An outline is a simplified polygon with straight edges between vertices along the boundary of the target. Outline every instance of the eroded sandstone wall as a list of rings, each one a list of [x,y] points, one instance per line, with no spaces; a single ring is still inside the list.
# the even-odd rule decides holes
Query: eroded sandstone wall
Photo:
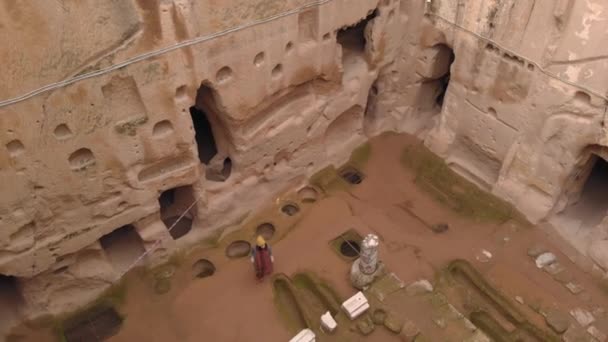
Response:
[[[366,128],[379,121],[365,117],[370,90],[381,70],[394,61],[402,45],[401,28],[409,21],[399,2],[335,0],[315,7],[304,1],[137,1],[121,0],[96,9],[96,4],[59,1],[5,2],[0,36],[17,44],[3,50],[1,60],[12,68],[2,76],[1,99],[11,99],[43,85],[106,68],[149,51],[275,16],[273,20],[259,23],[74,83],[1,108],[0,180],[3,190],[0,205],[0,273],[24,300],[19,310],[28,317],[73,310],[108,287],[138,256],[131,251],[151,251],[141,263],[159,263],[176,249],[197,242],[219,228],[234,225],[285,188],[300,183],[325,165],[344,163],[352,149],[366,140]],[[193,226],[169,232],[168,228],[184,210]],[[30,18],[40,18],[34,27]]]
[[[344,163],[352,149],[368,137],[388,130],[417,134],[453,168],[486,189],[508,199],[535,222],[557,211],[574,174],[591,150],[604,146],[604,62],[601,50],[605,5],[598,1],[511,1],[331,0],[318,5],[304,0],[157,1],[119,0],[105,3],[57,1],[2,2],[0,37],[14,43],[0,48],[0,58],[10,71],[0,75],[0,99],[11,99],[47,84],[100,70],[100,74],[0,108],[0,185],[0,272],[23,299],[19,311],[28,317],[71,310],[101,293],[146,250],[151,251],[141,263],[159,263],[176,249],[195,243],[218,229],[233,225],[284,189],[300,183],[326,165]],[[210,34],[212,38],[107,72],[103,69],[139,55]],[[191,225],[168,232],[168,228],[183,211]]]

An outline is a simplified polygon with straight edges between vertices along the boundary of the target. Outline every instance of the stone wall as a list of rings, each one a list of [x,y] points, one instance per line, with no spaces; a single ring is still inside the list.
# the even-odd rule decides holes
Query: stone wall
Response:
[[[0,108],[0,140],[6,148],[0,149],[0,274],[13,281],[24,300],[20,311],[29,317],[74,309],[107,288],[136,257],[130,250],[154,250],[141,262],[153,264],[165,260],[171,252],[202,240],[216,229],[234,224],[289,186],[296,185],[327,165],[344,163],[352,149],[369,137],[388,130],[418,135],[453,168],[482,187],[509,200],[535,222],[560,212],[582,188],[574,179],[593,151],[604,147],[605,61],[602,44],[605,6],[601,1],[537,1],[369,0],[331,0],[315,6],[310,0],[271,1],[267,0],[189,1],[118,0],[106,3],[33,0],[26,3],[10,1],[2,2],[0,37],[12,43],[0,48],[0,59],[10,72],[0,75],[0,100],[17,97],[41,86],[96,71],[101,73]],[[106,72],[106,68],[151,51],[212,34],[211,38]],[[166,228],[193,203],[185,218],[193,224],[169,232]]]

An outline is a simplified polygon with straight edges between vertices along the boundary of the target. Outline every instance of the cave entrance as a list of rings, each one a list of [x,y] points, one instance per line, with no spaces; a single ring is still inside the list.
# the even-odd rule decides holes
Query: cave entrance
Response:
[[[606,215],[608,211],[608,162],[601,157],[595,154],[591,154],[590,158],[584,166],[579,171],[571,187],[571,191],[567,199],[567,204],[565,208],[559,215],[568,220],[579,222],[578,228],[592,228],[598,225]]]
[[[132,225],[125,225],[100,238],[100,243],[106,254],[110,262],[118,272],[122,273],[128,269],[145,251],[143,241],[135,229]]]
[[[190,207],[194,202],[196,200],[194,190],[192,186],[183,186],[163,191],[159,197],[160,213],[161,219],[165,225],[173,239],[178,239],[189,233],[192,227],[193,221],[196,215],[196,205]]]
[[[378,14],[375,10],[374,12],[358,23],[353,26],[340,29],[337,33],[337,42],[342,46],[343,52],[343,59],[347,58],[349,55],[356,54],[363,54],[365,51],[366,42],[365,33],[365,29],[368,23]]]
[[[0,333],[3,333],[5,330],[10,328],[13,323],[19,318],[19,311],[23,304],[23,299],[18,286],[18,279],[13,276],[8,276],[0,274]]]
[[[444,44],[441,44],[435,47],[439,50],[439,57],[441,58],[437,58],[434,68],[436,70],[441,70],[445,73],[436,81],[437,85],[437,89],[435,97],[435,104],[440,111],[442,109],[446,93],[449,85],[451,74],[451,67],[455,59],[455,54],[451,48]]]
[[[218,152],[216,143],[210,123],[205,112],[193,106],[189,108],[195,132],[195,138],[197,145],[199,158],[202,163],[207,165]]]
[[[205,172],[205,176],[207,180],[218,182],[222,182],[228,179],[232,172],[232,160],[227,152],[227,139],[224,128],[218,117],[218,108],[216,104],[216,93],[211,87],[203,83],[199,88],[197,92],[195,105],[190,108],[190,112],[195,132],[195,138],[197,145],[198,153],[201,163],[206,165]]]

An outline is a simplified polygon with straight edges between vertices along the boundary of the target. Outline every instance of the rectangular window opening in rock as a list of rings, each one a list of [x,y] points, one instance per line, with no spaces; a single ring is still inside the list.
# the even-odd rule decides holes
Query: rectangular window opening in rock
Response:
[[[19,288],[18,279],[13,276],[9,276],[0,274],[0,331],[4,331],[5,328],[19,318],[20,310],[24,303],[21,292]]]
[[[436,62],[435,69],[445,70],[445,74],[437,80],[437,93],[435,99],[436,108],[441,111],[449,84],[451,75],[451,66],[455,59],[455,55],[452,49],[446,45],[442,44],[435,47],[440,50],[439,56],[444,56],[444,58],[438,58]]]
[[[211,126],[206,113],[203,111],[193,106],[189,108],[195,133],[195,136],[200,162],[207,165],[218,152],[217,147]]]
[[[132,225],[125,225],[101,237],[99,241],[109,260],[117,272],[125,272],[145,251],[143,241],[135,229]]]
[[[223,182],[227,180],[232,172],[232,160],[228,153],[229,149],[227,145],[228,139],[223,125],[217,116],[221,114],[216,103],[216,99],[217,93],[204,81],[197,91],[196,102],[190,109],[191,118],[195,132],[195,138],[200,162],[205,165],[205,178],[210,181]]]
[[[161,219],[169,231],[173,239],[178,239],[190,232],[194,218],[196,217],[196,205],[189,207],[195,202],[196,198],[194,190],[192,186],[183,186],[163,191],[159,197],[160,213]]]
[[[608,162],[603,158],[595,154],[591,154],[587,161],[577,170],[573,180],[566,190],[566,204],[564,209],[558,214],[560,221],[565,219],[569,222],[578,222],[577,227],[586,228],[590,229],[598,225],[606,215],[608,208]]]
[[[365,29],[368,23],[377,15],[377,11],[374,12],[353,26],[343,28],[338,31],[337,36],[337,42],[342,46],[343,56],[343,60],[347,59],[351,55],[362,55],[365,51],[366,42]]]

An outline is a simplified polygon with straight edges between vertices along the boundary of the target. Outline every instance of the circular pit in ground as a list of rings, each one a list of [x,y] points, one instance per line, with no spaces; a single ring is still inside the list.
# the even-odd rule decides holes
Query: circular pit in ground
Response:
[[[318,197],[318,192],[315,188],[308,186],[301,188],[297,193],[299,198],[303,203],[311,203],[316,202],[316,201]]]
[[[276,231],[275,226],[271,223],[266,222],[259,225],[256,229],[256,236],[260,236],[260,235],[266,240],[270,240],[274,235]]]
[[[353,168],[349,167],[344,170],[340,173],[340,176],[347,182],[351,184],[356,185],[362,183],[363,179],[363,177],[362,173],[357,170]]]
[[[345,240],[340,246],[340,253],[345,256],[348,257],[353,258],[358,256],[360,251],[360,247],[359,243],[353,240]]]
[[[229,244],[226,248],[226,256],[230,258],[240,258],[248,256],[251,250],[251,245],[249,242],[242,240],[237,240]]]
[[[193,272],[195,278],[203,278],[208,277],[214,274],[216,270],[216,268],[212,262],[206,259],[200,259],[194,263],[192,267]]]
[[[296,204],[292,203],[287,203],[289,204],[285,204],[281,209],[281,211],[285,214],[289,216],[293,216],[297,214],[298,213],[300,209],[299,208]]]

